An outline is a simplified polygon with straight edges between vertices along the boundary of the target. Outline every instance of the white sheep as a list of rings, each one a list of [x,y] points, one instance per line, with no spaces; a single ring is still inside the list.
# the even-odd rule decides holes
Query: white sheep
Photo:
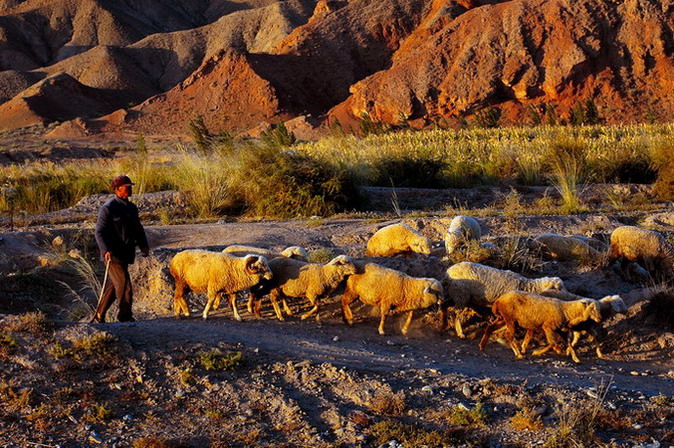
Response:
[[[661,233],[633,226],[623,226],[615,229],[612,233],[610,239],[609,260],[621,259],[624,265],[630,262],[640,262],[648,271],[660,270],[670,275],[674,264],[674,249]]]
[[[598,259],[602,254],[584,240],[578,237],[564,236],[552,233],[547,233],[536,236],[529,247],[536,249],[540,249],[546,252],[553,258],[558,259],[563,261],[568,260],[584,259],[594,260]]]
[[[236,292],[246,289],[258,284],[262,279],[272,279],[272,273],[265,257],[254,255],[248,255],[244,257],[238,257],[218,252],[212,252],[201,250],[184,250],[175,255],[170,261],[169,270],[175,281],[174,312],[176,316],[190,316],[189,308],[184,296],[187,288],[196,293],[207,293],[207,303],[203,312],[203,318],[206,319],[211,308],[219,303],[219,294],[227,294],[235,319],[241,321],[236,305]]]
[[[251,254],[263,256],[268,260],[281,257],[296,259],[303,261],[307,261],[308,257],[307,251],[303,248],[299,246],[289,246],[279,253],[272,250],[250,246],[240,245],[231,245],[222,250],[222,252],[237,256],[244,256],[248,254]]]
[[[347,281],[345,291],[341,301],[344,320],[351,326],[353,322],[353,316],[349,305],[358,298],[365,304],[380,307],[380,323],[378,329],[379,334],[385,335],[385,320],[390,310],[399,313],[407,312],[407,318],[402,329],[402,334],[407,335],[413,316],[414,310],[430,307],[435,304],[441,304],[443,299],[442,285],[438,280],[430,278],[415,278],[398,271],[380,266],[373,263],[367,263],[357,274],[351,275]]]
[[[269,265],[274,277],[270,282],[266,282],[251,295],[255,301],[254,314],[259,317],[260,299],[268,291],[272,305],[279,320],[284,321],[277,299],[282,297],[284,310],[287,315],[293,315],[287,304],[286,297],[302,297],[308,299],[313,308],[301,316],[302,321],[316,313],[316,320],[320,322],[318,299],[326,296],[336,289],[345,278],[356,272],[356,267],[348,256],[341,255],[334,258],[325,265],[310,263],[284,258],[277,258],[270,261]]]
[[[430,240],[419,233],[408,225],[403,223],[399,223],[386,226],[378,230],[368,241],[366,251],[366,256],[371,257],[391,257],[400,254],[416,253],[426,255],[431,255],[431,244]]]
[[[470,240],[480,240],[482,235],[480,224],[475,218],[460,215],[453,218],[448,229],[445,239],[446,255],[450,255]]]
[[[569,328],[572,336],[570,343],[570,347],[575,347],[583,335],[588,335],[595,343],[596,354],[599,358],[603,358],[600,344],[607,334],[603,326],[592,320],[588,320],[577,324]],[[623,314],[627,312],[627,307],[623,299],[618,295],[609,295],[595,301],[599,308],[602,320],[605,321],[617,314]],[[566,301],[585,300],[593,300],[567,292],[561,291],[546,291],[542,295],[555,298]]]
[[[490,306],[498,297],[510,291],[517,290],[538,293],[548,290],[566,290],[562,280],[557,277],[546,277],[534,279],[530,279],[509,270],[502,270],[476,263],[468,262],[461,262],[450,267],[443,279],[443,285],[447,301],[443,304],[441,317],[443,330],[447,328],[447,308],[453,302],[456,309],[472,308],[478,310]],[[455,320],[456,334],[461,338],[465,337],[462,329],[460,315]]]
[[[506,328],[505,337],[517,358],[522,358],[532,337],[538,330],[545,333],[548,345],[541,349],[537,350],[532,354],[537,355],[545,353],[552,348],[559,354],[563,353],[558,344],[558,336],[556,332],[571,328],[583,322],[590,320],[599,323],[602,319],[597,301],[589,299],[567,301],[523,291],[511,291],[496,299],[492,306],[492,311],[496,319],[487,326],[479,345],[480,350],[484,350],[491,334],[494,330],[504,325]],[[521,352],[514,340],[516,325],[526,330]],[[571,344],[567,344],[567,351],[575,362],[580,362]]]

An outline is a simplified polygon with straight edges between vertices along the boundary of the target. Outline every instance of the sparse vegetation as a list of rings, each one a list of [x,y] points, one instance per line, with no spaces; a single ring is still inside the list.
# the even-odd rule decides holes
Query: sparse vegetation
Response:
[[[399,416],[406,410],[405,397],[405,393],[402,391],[395,393],[390,390],[390,388],[384,388],[386,389],[377,390],[371,400],[369,404],[370,409],[380,414],[390,416]]]
[[[424,446],[431,447],[440,447],[449,446],[450,440],[444,435],[438,431],[431,430],[427,430],[415,425],[409,425],[393,420],[385,420],[374,425],[370,428],[370,432],[375,439],[376,446],[390,442],[391,440],[395,440],[407,447],[420,447]]]
[[[213,349],[206,352],[199,352],[198,357],[199,363],[202,368],[208,371],[215,371],[215,372],[236,370],[241,368],[245,361],[243,354],[241,352],[231,353],[223,353],[217,349]]]
[[[448,423],[453,426],[481,426],[485,424],[487,419],[487,415],[486,411],[481,403],[477,403],[474,407],[470,408],[460,405],[456,405],[447,411],[444,417],[447,422]]]

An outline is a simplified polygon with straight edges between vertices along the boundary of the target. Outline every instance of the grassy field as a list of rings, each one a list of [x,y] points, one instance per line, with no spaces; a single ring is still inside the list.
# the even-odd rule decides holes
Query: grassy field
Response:
[[[173,148],[143,148],[112,159],[83,160],[57,164],[40,162],[0,167],[0,181],[3,186],[0,207],[1,212],[41,213],[71,206],[84,196],[108,192],[108,180],[118,173],[128,173],[137,183],[136,194],[172,189],[186,193],[195,217],[248,214],[273,217],[327,215],[359,207],[353,200],[355,188],[360,185],[435,188],[493,185],[554,185],[560,190],[564,205],[570,210],[577,208],[577,191],[581,185],[597,182],[657,183],[662,199],[668,199],[670,178],[674,172],[669,158],[674,148],[674,124],[647,125],[624,126],[550,126],[490,129],[401,131],[363,137],[342,134],[330,136],[316,142],[296,143],[282,135],[278,138],[265,138],[258,142],[219,142],[193,149],[178,145]]]

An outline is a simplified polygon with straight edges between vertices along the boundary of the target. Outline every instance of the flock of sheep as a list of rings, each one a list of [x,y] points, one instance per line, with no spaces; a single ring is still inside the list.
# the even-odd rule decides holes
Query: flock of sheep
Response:
[[[284,315],[293,315],[285,298],[305,298],[312,307],[300,319],[314,317],[320,322],[319,307],[320,299],[327,296],[345,282],[341,305],[345,322],[351,326],[354,318],[349,305],[357,299],[380,310],[379,334],[385,334],[385,320],[390,312],[408,314],[401,332],[407,335],[415,310],[439,305],[442,330],[449,328],[448,310],[453,307],[458,311],[454,326],[459,337],[464,337],[461,321],[462,311],[471,309],[486,317],[492,315],[479,345],[482,351],[492,333],[500,329],[517,357],[522,358],[532,338],[543,335],[547,344],[533,354],[541,354],[553,349],[558,353],[570,355],[575,362],[579,362],[574,349],[583,333],[595,338],[597,355],[602,358],[599,342],[603,333],[601,322],[614,314],[628,311],[624,302],[617,294],[597,300],[578,296],[568,291],[560,277],[547,277],[530,279],[514,272],[469,262],[456,263],[447,269],[442,279],[412,277],[404,273],[370,262],[356,261],[344,255],[337,256],[325,265],[307,262],[307,253],[302,247],[292,246],[280,253],[248,246],[229,246],[221,252],[186,250],[174,255],[168,268],[175,281],[174,312],[176,316],[190,316],[190,311],[184,295],[188,291],[207,294],[207,302],[202,314],[205,320],[210,310],[218,308],[221,296],[226,294],[236,320],[241,321],[236,302],[237,292],[249,291],[248,312],[260,318],[261,299],[268,296],[278,319],[284,321]],[[615,269],[627,276],[665,270],[671,272],[674,250],[659,232],[624,225],[611,234],[609,248],[600,241],[584,237],[568,237],[552,234],[539,235],[531,244],[545,250],[557,258],[598,257],[608,251],[608,259],[615,262]],[[431,241],[403,222],[381,228],[367,242],[366,257],[391,257],[403,254],[431,255]],[[446,252],[449,256],[473,240],[490,250],[496,250],[490,243],[481,243],[480,223],[472,217],[457,216],[452,221],[445,237]],[[514,341],[517,327],[526,332],[521,346]],[[283,304],[283,312],[278,304],[279,298]]]

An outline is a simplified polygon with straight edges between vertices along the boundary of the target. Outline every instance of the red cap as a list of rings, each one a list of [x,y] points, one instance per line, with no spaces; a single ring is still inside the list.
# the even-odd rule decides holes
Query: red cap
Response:
[[[116,190],[118,188],[125,185],[135,185],[128,176],[124,175],[119,175],[113,179],[111,184],[112,188],[112,190]]]

